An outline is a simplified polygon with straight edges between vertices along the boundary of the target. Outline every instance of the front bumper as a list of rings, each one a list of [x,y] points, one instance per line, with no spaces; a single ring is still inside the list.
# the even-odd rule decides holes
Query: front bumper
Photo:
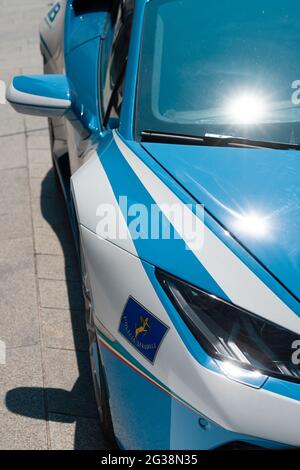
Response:
[[[200,413],[187,403],[180,399],[170,390],[158,381],[135,360],[126,351],[119,343],[110,341],[98,331],[98,340],[100,351],[105,367],[110,371],[107,375],[112,415],[117,440],[122,448],[129,450],[133,449],[170,450],[211,450],[221,448],[244,448],[287,449],[293,446],[280,442],[276,442],[267,438],[268,430],[277,421],[278,427],[281,423],[282,441],[287,438],[285,428],[289,427],[289,423],[278,413],[268,419],[251,407],[250,401],[245,411],[247,417],[254,416],[257,429],[257,435],[249,435],[236,431],[226,429]],[[244,415],[238,416],[242,406],[235,400],[233,395],[230,407],[224,402],[224,413],[232,412],[231,421],[237,423],[238,428],[243,425],[247,426]],[[218,406],[222,404],[222,391],[219,387],[219,401]],[[277,396],[278,403],[286,401],[283,396]],[[299,411],[299,403],[295,401],[295,410]],[[264,433],[266,437],[260,438],[258,433]],[[116,383],[122,383],[122,388],[116,387]],[[236,383],[236,387],[249,387]],[[259,390],[252,390],[259,394]]]
[[[99,336],[100,351],[107,381],[113,423],[116,437],[124,449],[173,449],[213,449],[238,441],[269,448],[300,447],[300,384],[267,378],[263,385],[255,386],[230,379],[209,359],[168,300],[155,276],[155,268],[151,265],[82,228],[88,270],[92,285],[95,316],[112,338]],[[154,364],[150,364],[119,332],[120,320],[129,297],[133,297],[170,328],[161,346]]]

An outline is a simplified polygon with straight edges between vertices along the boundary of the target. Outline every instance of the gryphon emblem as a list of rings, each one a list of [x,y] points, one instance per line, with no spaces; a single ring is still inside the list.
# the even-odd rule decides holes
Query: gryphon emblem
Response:
[[[141,326],[137,327],[136,325],[135,330],[135,340],[141,334],[146,335],[150,329],[149,320],[148,318],[145,318],[141,316],[140,318]]]

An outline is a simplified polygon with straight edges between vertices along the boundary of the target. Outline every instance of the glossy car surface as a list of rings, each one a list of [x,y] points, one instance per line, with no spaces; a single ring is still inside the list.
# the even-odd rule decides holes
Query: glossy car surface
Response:
[[[6,97],[18,112],[48,116],[54,165],[64,192],[81,263],[92,369],[99,414],[108,437],[123,449],[211,449],[239,443],[267,448],[300,447],[300,246],[298,229],[300,221],[300,163],[299,56],[297,48],[300,6],[295,0],[288,3],[254,0],[249,5],[233,0],[218,1],[216,8],[200,0],[142,0],[106,1],[62,0],[56,3],[41,24],[40,37],[45,76],[15,77]],[[158,232],[143,223],[143,216],[158,215]],[[184,221],[192,223],[189,229],[169,209],[180,209]],[[165,227],[172,229],[166,237]]]

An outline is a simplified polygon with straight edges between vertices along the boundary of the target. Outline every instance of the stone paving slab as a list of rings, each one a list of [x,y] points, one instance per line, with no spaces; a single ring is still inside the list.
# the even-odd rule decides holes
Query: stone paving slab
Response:
[[[46,373],[46,383],[47,407],[50,412],[66,414],[90,418],[97,418],[97,412],[95,399],[91,399],[93,392],[92,378],[89,363],[89,358],[88,353],[84,352],[65,350],[52,349],[48,348],[46,351],[45,369]]]
[[[54,198],[58,200],[62,201],[61,194],[57,190],[57,186],[55,177],[53,171],[48,173],[46,180],[43,175],[42,177],[30,177],[30,183],[32,198],[36,199],[40,198],[41,194],[41,189],[43,192],[43,196],[44,200],[47,198]]]
[[[44,344],[46,348],[83,351],[88,352],[88,341],[85,329],[85,312],[78,310],[71,311],[66,309],[47,309],[43,308],[41,311],[42,326],[43,332]]]
[[[41,356],[40,345],[38,344],[32,346],[15,348],[8,348],[6,352],[6,365],[1,367],[1,386],[6,390],[1,390],[0,395],[0,411],[9,410],[17,415],[23,407],[24,414],[33,416],[38,414],[44,416],[45,407],[42,398],[43,391],[42,368],[42,360]]]
[[[4,170],[0,171],[0,215],[1,219],[0,230],[0,240],[15,238],[19,238],[32,237],[31,211],[30,208],[30,194],[28,186],[28,173],[26,168],[20,168],[22,169]]]
[[[39,321],[37,311],[37,298],[35,272],[35,268],[33,254],[33,243],[31,238],[22,238],[14,239],[14,232],[11,240],[1,240],[0,249],[0,336],[2,341],[6,341],[7,348],[26,346],[40,342],[39,325]],[[0,365],[0,377],[3,372]],[[0,378],[0,390],[3,383]]]
[[[64,449],[69,450],[75,449],[76,450],[104,450],[108,448],[102,433],[97,419],[91,419],[55,414],[50,413],[50,437],[52,449],[61,449],[62,442]]]
[[[45,279],[40,279],[39,281],[40,303],[41,307],[47,308],[60,309],[58,308],[67,309],[73,308],[79,310],[83,310],[84,306],[82,294],[81,283],[73,281],[61,281]]]
[[[18,414],[14,414],[9,411],[0,411],[0,423],[6,423],[1,425],[0,438],[0,450],[46,450],[50,448],[47,438],[46,421],[43,419],[35,419],[30,417],[26,417]],[[63,442],[60,438],[59,442]]]
[[[46,279],[62,281],[68,280],[69,281],[80,281],[80,277],[77,259],[74,257],[67,257],[51,255],[36,255],[37,269],[37,273],[38,277],[42,279]]]
[[[97,415],[88,356],[88,347],[79,274],[74,245],[61,193],[58,189],[52,168],[47,119],[16,114],[8,104],[0,104],[0,339],[6,343],[6,365],[0,365],[0,449],[98,449],[106,447]],[[4,82],[7,87],[14,75],[42,73],[42,60],[39,52],[38,37],[38,26],[52,2],[48,0],[0,0],[0,103],[4,102],[3,96]]]
[[[3,136],[1,138],[1,151],[0,166],[0,170],[6,169],[23,168],[27,166],[26,146],[25,135],[23,134],[15,134],[17,135]]]
[[[73,241],[67,229],[62,229],[61,234],[60,232],[59,237],[55,232],[51,232],[48,227],[44,228],[38,228],[34,227],[34,233],[35,253],[38,254],[61,255],[62,256],[73,256],[74,252],[74,246]]]

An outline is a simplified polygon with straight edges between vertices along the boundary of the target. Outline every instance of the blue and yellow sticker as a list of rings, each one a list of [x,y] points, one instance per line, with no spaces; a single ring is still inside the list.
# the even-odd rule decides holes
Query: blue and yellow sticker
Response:
[[[148,360],[153,364],[154,362],[160,346],[169,328],[160,320],[146,309],[134,299],[130,297],[126,305],[122,315],[120,324],[119,331],[126,339],[133,346]]]

